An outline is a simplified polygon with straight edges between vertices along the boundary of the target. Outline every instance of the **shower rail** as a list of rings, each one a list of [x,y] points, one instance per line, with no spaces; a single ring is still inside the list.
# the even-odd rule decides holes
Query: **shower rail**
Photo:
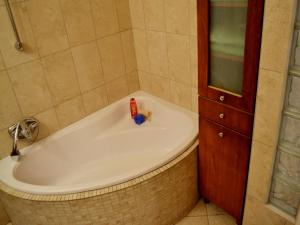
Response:
[[[16,40],[15,47],[18,51],[22,51],[24,50],[23,45],[20,39],[20,38],[16,25],[13,15],[9,1],[10,0],[4,0],[6,8],[7,8],[8,13],[11,24],[15,35]]]

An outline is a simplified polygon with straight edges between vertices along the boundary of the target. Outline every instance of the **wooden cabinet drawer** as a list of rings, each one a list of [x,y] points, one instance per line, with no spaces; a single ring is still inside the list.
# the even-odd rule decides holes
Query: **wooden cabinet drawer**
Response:
[[[248,136],[252,136],[253,116],[254,115],[244,112],[235,109],[216,102],[199,97],[199,110],[200,116],[201,116],[218,123],[239,132]]]
[[[200,117],[199,138],[199,185],[200,191],[203,197],[224,209],[230,214],[236,218],[241,219],[243,208],[243,202],[246,185],[251,142],[250,138],[234,131]]]

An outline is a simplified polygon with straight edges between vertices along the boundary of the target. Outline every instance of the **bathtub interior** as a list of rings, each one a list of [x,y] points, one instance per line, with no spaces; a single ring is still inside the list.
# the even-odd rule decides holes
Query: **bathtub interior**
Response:
[[[82,184],[85,184],[85,189],[89,188],[102,187],[129,180],[159,167],[174,158],[184,150],[184,146],[192,142],[197,134],[197,128],[196,115],[186,110],[140,91],[139,91],[83,119],[37,143],[23,150],[21,160],[14,166],[13,174],[15,181],[27,184],[28,189],[31,185],[40,186],[39,191],[43,192],[42,186],[54,188],[59,187],[65,191],[67,186],[74,187],[68,190],[82,190]],[[144,109],[152,111],[152,119],[141,125],[136,125],[131,118],[129,110],[129,100],[132,96],[136,97],[139,109]]]

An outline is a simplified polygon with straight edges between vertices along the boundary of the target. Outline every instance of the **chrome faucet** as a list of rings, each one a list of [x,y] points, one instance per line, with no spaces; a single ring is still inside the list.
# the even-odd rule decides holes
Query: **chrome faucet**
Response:
[[[20,151],[18,149],[17,144],[20,139],[24,139],[31,142],[35,141],[36,138],[38,134],[39,126],[39,121],[36,119],[32,117],[28,118],[25,118],[25,119],[14,124],[8,128],[8,132],[13,139],[13,147],[10,156],[18,156],[20,155]],[[34,132],[35,134],[37,130],[37,133],[34,138]]]

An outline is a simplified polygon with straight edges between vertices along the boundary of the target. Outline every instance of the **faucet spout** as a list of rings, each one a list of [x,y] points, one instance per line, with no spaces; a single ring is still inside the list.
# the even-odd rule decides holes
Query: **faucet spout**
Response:
[[[16,125],[15,131],[13,137],[13,146],[12,151],[10,155],[13,156],[19,156],[20,154],[19,150],[17,148],[18,136],[20,127],[20,123],[19,121]]]
[[[20,155],[20,151],[18,149],[18,142],[20,139],[24,139],[27,141],[32,142],[34,141],[38,134],[39,123],[37,119],[30,117],[32,118],[26,118],[23,120],[14,124],[10,127],[9,127],[8,131],[13,140],[13,145],[12,150],[10,155],[13,156],[18,156]],[[33,136],[33,135],[36,130],[37,130],[37,135],[36,134],[34,139]]]

